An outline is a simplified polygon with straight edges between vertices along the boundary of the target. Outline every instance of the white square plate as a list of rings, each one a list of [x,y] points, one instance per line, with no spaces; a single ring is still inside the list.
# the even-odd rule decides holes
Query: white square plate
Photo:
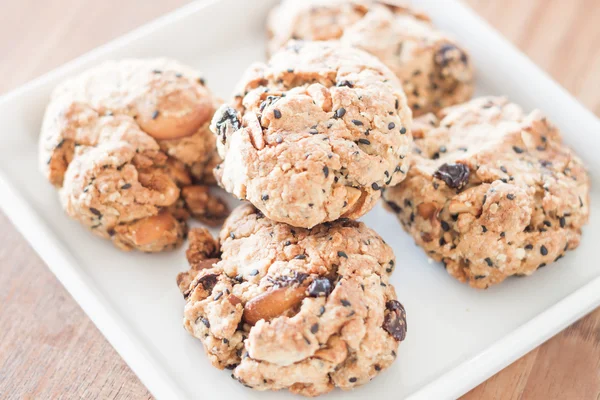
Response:
[[[104,60],[114,58],[163,56],[175,58],[203,70],[209,86],[220,96],[228,98],[238,77],[250,62],[264,58],[264,19],[276,0],[209,0],[190,4],[76,60],[32,82],[0,99],[0,203],[9,217],[147,387],[158,399],[223,398],[280,398],[288,393],[256,393],[231,380],[228,373],[212,368],[203,353],[201,344],[182,329],[183,301],[175,284],[175,274],[186,268],[184,249],[169,254],[151,255],[119,252],[108,241],[100,240],[63,214],[54,189],[44,180],[37,167],[37,140],[43,111],[53,87],[64,78]],[[525,279],[511,279],[486,291],[477,291],[455,281],[438,264],[430,264],[392,215],[378,207],[363,219],[394,247],[399,267],[391,279],[408,313],[408,338],[400,345],[399,360],[372,383],[349,393],[333,391],[328,398],[456,398],[600,304],[600,264],[593,246],[600,241],[600,197],[596,190],[592,194],[592,219],[586,228],[580,248],[555,264]],[[453,34],[472,54],[477,70],[478,94],[505,94],[528,110],[539,107],[562,129],[566,141],[585,159],[597,189],[600,172],[600,121],[466,7],[455,0],[420,0],[417,5],[432,16],[438,27]]]

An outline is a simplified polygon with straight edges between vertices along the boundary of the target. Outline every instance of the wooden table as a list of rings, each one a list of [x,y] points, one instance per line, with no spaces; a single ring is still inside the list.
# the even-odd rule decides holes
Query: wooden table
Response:
[[[94,398],[129,399],[152,398],[149,393],[3,214],[0,213],[0,381],[0,398]],[[36,0],[0,0],[0,93],[5,92],[188,1],[184,0],[147,1],[143,0],[56,0],[43,2]],[[470,5],[595,113],[600,116],[600,2],[594,0],[466,0]],[[467,394],[464,399],[583,399],[600,400],[600,308]]]

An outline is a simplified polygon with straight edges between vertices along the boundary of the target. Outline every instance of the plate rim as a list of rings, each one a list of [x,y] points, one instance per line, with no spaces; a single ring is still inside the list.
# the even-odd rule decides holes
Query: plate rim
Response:
[[[73,298],[153,396],[158,399],[187,398],[186,394],[169,373],[165,374],[161,364],[136,337],[119,313],[101,293],[92,278],[79,268],[72,254],[53,233],[52,229],[24,198],[11,183],[4,171],[0,169],[0,208],[19,232],[28,242]],[[436,398],[458,398],[473,388],[547,340],[600,305],[600,276],[592,280],[498,340],[481,352],[457,365],[422,386],[407,397],[412,400]],[[34,90],[120,47],[221,1],[217,0],[195,0],[144,24],[121,36],[89,51],[36,78],[0,96],[0,108],[4,107],[15,98]],[[579,108],[579,112],[586,113],[600,126],[600,120],[571,94],[554,80],[471,9],[458,0],[447,0],[447,6],[457,8],[491,34],[531,69],[536,69],[544,83]]]

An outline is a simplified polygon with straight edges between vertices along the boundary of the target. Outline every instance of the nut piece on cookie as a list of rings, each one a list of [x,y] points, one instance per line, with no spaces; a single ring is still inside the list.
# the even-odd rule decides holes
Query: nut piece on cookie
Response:
[[[411,114],[399,82],[389,69],[371,55],[335,42],[290,42],[286,48],[272,58],[268,64],[257,64],[249,69],[239,85],[233,104],[222,106],[215,114],[211,127],[217,138],[217,146],[223,161],[215,170],[215,175],[221,186],[239,198],[248,200],[272,220],[306,228],[343,217],[355,219],[369,211],[380,197],[382,188],[401,182],[408,170],[407,155],[412,145]]]
[[[337,40],[356,47],[375,55],[395,73],[402,82],[408,101],[414,115],[421,115],[428,112],[435,112],[442,108],[467,101],[473,94],[473,67],[467,52],[456,43],[434,27],[428,17],[392,0],[286,0],[271,12],[268,22],[268,28],[270,33],[269,48],[270,52],[274,52],[284,46],[286,42],[292,38],[306,40]]]
[[[180,245],[187,230],[185,220],[190,214],[212,224],[223,220],[228,211],[224,203],[209,194],[206,184],[215,182],[211,171],[218,162],[214,136],[209,130],[210,121],[218,103],[198,73],[187,66],[165,59],[108,61],[64,82],[55,89],[45,114],[39,144],[40,165],[43,173],[59,191],[67,214],[87,226],[100,236],[110,238],[122,250],[136,249],[148,252],[168,250]]]
[[[259,390],[286,390],[307,396],[317,396],[338,387],[347,390],[368,382],[395,361],[399,342],[404,340],[407,330],[405,310],[397,300],[393,286],[388,283],[395,262],[392,250],[377,234],[362,223],[346,219],[320,225],[310,230],[271,221],[247,202],[232,212],[220,234],[220,255],[218,260],[210,259],[217,254],[217,247],[206,231],[192,231],[187,255],[192,267],[190,271],[179,274],[177,282],[187,301],[184,313],[184,327],[194,336],[200,339],[210,360],[215,367],[233,369],[233,377],[246,386]]]
[[[437,116],[431,114],[416,119],[414,125],[415,151],[410,172],[402,183],[385,191],[384,198],[388,209],[396,213],[404,228],[427,253],[429,257],[442,262],[452,276],[477,288],[486,288],[513,275],[525,276],[561,258],[565,252],[578,246],[582,227],[588,220],[590,182],[582,162],[562,141],[559,131],[537,110],[526,116],[520,107],[503,98],[486,97],[442,110]]]

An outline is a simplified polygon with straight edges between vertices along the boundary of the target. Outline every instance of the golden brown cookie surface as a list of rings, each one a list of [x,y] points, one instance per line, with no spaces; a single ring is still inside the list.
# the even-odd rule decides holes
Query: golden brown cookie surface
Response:
[[[229,192],[241,199],[247,199],[271,219],[300,227],[310,227],[342,217],[357,218],[369,211],[380,197],[381,189],[402,180],[408,169],[407,155],[412,141],[410,132],[411,114],[397,78],[375,58],[361,51],[333,42],[291,42],[283,51],[277,54],[266,64],[257,64],[249,69],[239,85],[236,98],[230,105],[223,106],[216,112],[211,128],[217,137],[217,146],[223,162],[214,172],[221,185]]]
[[[316,40],[337,40],[356,47],[375,55],[395,73],[402,82],[410,106],[415,116],[467,101],[471,97],[473,90],[473,67],[466,51],[454,41],[434,27],[428,17],[405,6],[401,2],[389,0],[288,0],[272,11],[268,23],[270,33],[269,50],[273,53],[283,46],[289,39]]]
[[[50,182],[58,188],[66,213],[101,236],[111,238],[118,247],[128,250],[133,248],[150,252],[170,249],[181,243],[187,229],[184,221],[191,212],[210,222],[224,218],[227,211],[223,203],[207,195],[209,189],[204,185],[214,180],[207,178],[217,159],[215,140],[208,127],[217,103],[197,71],[175,61],[164,59],[132,60],[106,62],[64,82],[55,89],[45,114],[39,144],[41,169]]]
[[[201,340],[209,358],[215,367],[232,369],[234,377],[245,385],[258,390],[287,390],[312,397],[328,392],[335,387],[350,389],[368,382],[395,360],[399,343],[406,335],[406,314],[388,280],[395,261],[392,251],[377,234],[361,223],[346,219],[321,225],[309,230],[270,221],[248,203],[233,211],[220,233],[220,247],[203,231],[193,230],[190,236],[190,249],[187,254],[192,268],[178,277],[178,283],[187,300],[183,325],[194,336]]]
[[[564,144],[558,130],[537,110],[526,116],[519,107],[503,98],[486,97],[443,110],[439,116],[427,115],[415,120],[414,129],[416,154],[412,157],[412,166],[406,180],[384,193],[384,199],[389,209],[396,213],[404,227],[432,259],[442,261],[451,275],[479,289],[502,281],[511,275],[528,275],[563,256],[565,252],[578,246],[582,227],[589,217],[589,179],[580,159]]]

